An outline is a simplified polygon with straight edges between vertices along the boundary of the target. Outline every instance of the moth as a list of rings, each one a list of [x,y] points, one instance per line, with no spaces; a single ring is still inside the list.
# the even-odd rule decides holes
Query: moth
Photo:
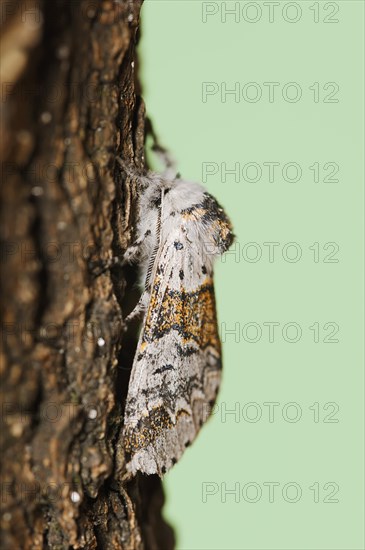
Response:
[[[213,261],[228,249],[233,241],[232,226],[224,211],[215,199],[200,184],[152,173],[147,176],[138,176],[139,199],[135,241],[126,251],[125,262],[138,261],[144,288],[140,301],[127,320],[144,313],[143,321],[130,378],[126,403],[123,434],[128,472],[163,475],[178,461],[185,449],[195,438],[215,401],[221,378],[221,347],[218,330],[213,280]],[[126,165],[120,160],[121,167]]]

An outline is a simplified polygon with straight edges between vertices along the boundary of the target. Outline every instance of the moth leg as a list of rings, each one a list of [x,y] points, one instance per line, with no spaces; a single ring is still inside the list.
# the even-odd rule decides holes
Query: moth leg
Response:
[[[124,331],[126,331],[130,322],[137,318],[142,317],[146,311],[148,306],[149,298],[150,297],[149,292],[145,291],[144,291],[140,298],[138,302],[132,311],[124,320]]]
[[[147,116],[146,123],[146,133],[152,136],[153,141],[152,152],[153,150],[163,164],[165,169],[162,175],[164,178],[173,180],[180,176],[177,174],[176,165],[176,161],[172,156],[168,149],[161,145],[155,132],[151,119]]]
[[[126,250],[123,256],[122,265],[130,264],[137,261],[142,251],[142,246],[146,240],[152,238],[152,232],[148,229],[145,233],[131,244]]]
[[[99,276],[104,273],[109,269],[115,266],[123,267],[128,264],[130,264],[138,260],[138,258],[141,252],[141,248],[146,238],[151,237],[151,231],[147,230],[144,235],[140,237],[131,244],[126,250],[122,258],[118,256],[114,256],[108,259],[104,260],[100,259],[96,260],[91,260],[88,262],[90,270],[95,277]]]
[[[176,163],[168,150],[157,144],[155,144],[152,148],[165,167],[164,171],[162,174],[163,178],[171,180],[175,180],[179,176],[177,172]]]
[[[111,268],[115,266],[123,267],[127,264],[130,264],[136,261],[141,251],[141,246],[147,236],[151,234],[151,232],[147,231],[144,236],[138,239],[131,245],[127,248],[122,258],[118,256],[114,256],[105,260],[100,259],[96,260],[89,260],[89,267],[95,277],[99,276],[104,273]]]
[[[137,260],[139,255],[141,252],[141,246],[147,237],[151,236],[151,231],[147,230],[143,236],[139,238],[132,244],[127,248],[124,254],[122,262],[122,265],[132,263]]]
[[[139,246],[136,243],[135,245],[131,245],[126,251],[123,257],[122,261],[123,265],[132,263],[138,259],[138,257],[140,250]]]
[[[88,260],[88,266],[94,277],[97,277],[103,274],[112,267],[117,265],[122,266],[124,261],[118,256],[114,256],[105,260],[101,259],[95,260]]]
[[[134,165],[131,164],[131,161],[127,161],[119,156],[116,156],[115,158],[117,162],[123,170],[124,170],[128,177],[134,178],[143,176],[142,172]]]
[[[117,155],[115,158],[116,161],[128,177],[133,180],[137,180],[140,186],[144,187],[148,187],[150,182],[150,178],[145,174],[137,167],[131,163],[131,161],[128,162]]]

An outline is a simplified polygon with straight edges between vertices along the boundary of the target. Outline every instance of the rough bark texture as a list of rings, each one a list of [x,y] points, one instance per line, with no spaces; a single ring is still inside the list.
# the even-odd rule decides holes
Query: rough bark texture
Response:
[[[163,497],[160,479],[153,477],[126,481],[124,455],[120,436],[134,337],[121,339],[122,316],[129,307],[133,274],[119,268],[103,269],[107,259],[123,253],[131,238],[135,197],[133,182],[124,181],[115,161],[116,153],[144,167],[145,111],[135,80],[135,51],[142,0],[28,1],[2,3],[1,71],[2,75],[2,124],[1,247],[3,270],[1,297],[2,309],[2,343],[1,360],[3,400],[2,411],[2,515],[3,549],[63,549],[74,548],[131,549],[148,548],[161,550],[173,548],[173,534],[161,517]]]

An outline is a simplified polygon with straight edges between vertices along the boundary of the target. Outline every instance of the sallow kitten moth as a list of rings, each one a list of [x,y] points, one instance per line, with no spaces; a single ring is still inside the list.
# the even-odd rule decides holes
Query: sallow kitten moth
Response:
[[[144,286],[144,291],[138,304],[127,320],[143,312],[144,318],[130,377],[125,412],[123,438],[128,461],[127,468],[129,472],[162,475],[178,461],[185,449],[195,438],[215,400],[221,379],[221,347],[218,332],[213,281],[213,264],[215,259],[229,248],[233,240],[232,226],[224,211],[217,202],[201,185],[180,179],[151,174],[147,176],[137,176],[139,199],[135,242],[125,253],[125,262],[138,261]],[[125,171],[131,176],[131,170],[118,158]]]

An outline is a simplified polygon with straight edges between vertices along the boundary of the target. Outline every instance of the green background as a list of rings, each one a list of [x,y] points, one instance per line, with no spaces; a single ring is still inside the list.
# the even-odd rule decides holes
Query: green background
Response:
[[[167,500],[164,514],[176,529],[178,550],[217,549],[364,549],[363,532],[363,256],[363,28],[364,8],[362,1],[322,2],[280,2],[272,15],[264,2],[145,1],[142,11],[142,38],[140,50],[146,109],[160,138],[178,161],[178,168],[185,179],[205,182],[205,186],[222,203],[232,220],[237,238],[233,252],[216,265],[216,289],[220,327],[224,345],[224,378],[215,413],[177,466],[164,479]],[[203,100],[202,89],[208,81],[216,92]],[[222,162],[230,169],[237,165],[241,173],[223,175]],[[239,10],[224,21],[224,8],[233,9],[237,3]],[[239,96],[222,94],[224,88],[237,88]],[[270,182],[268,164],[279,163]],[[217,173],[204,177],[204,163]],[[278,83],[270,100],[268,82]],[[275,483],[274,494],[269,494],[269,482]],[[277,323],[272,334],[267,323]],[[204,11],[216,11],[203,19]]]

